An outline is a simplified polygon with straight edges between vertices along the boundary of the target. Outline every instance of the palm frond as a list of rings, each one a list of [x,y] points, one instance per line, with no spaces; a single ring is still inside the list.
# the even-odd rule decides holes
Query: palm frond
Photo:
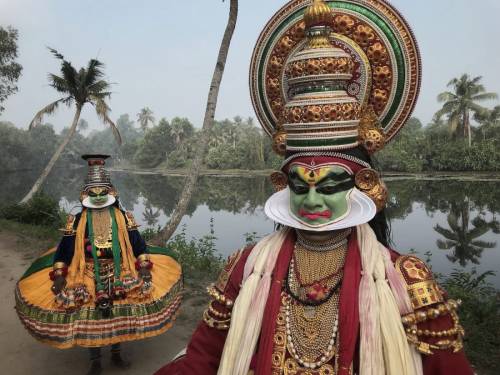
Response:
[[[58,92],[66,94],[72,94],[70,89],[67,84],[67,81],[63,79],[63,78],[51,73],[48,74],[49,85],[58,91]]]
[[[453,240],[457,241],[458,239],[458,235],[449,230],[442,227],[438,224],[435,225],[434,230],[440,234],[444,237],[449,240]]]
[[[71,63],[65,60],[64,60],[62,64],[61,65],[61,69],[62,77],[68,82],[68,86],[74,89],[78,88],[78,78],[77,80],[78,73],[75,68],[71,65]]]
[[[87,86],[87,90],[91,96],[92,95],[101,96],[105,93],[111,93],[107,90],[109,90],[111,85],[106,81],[104,80],[100,80],[98,81],[93,83]],[[110,95],[105,95],[108,96]]]
[[[102,68],[104,68],[104,64],[98,60],[96,59],[91,59],[88,64],[87,67],[86,72],[87,72],[84,83],[86,87],[87,86],[91,85],[104,76],[104,72]]]
[[[498,99],[498,94],[494,93],[488,93],[482,92],[484,93],[477,94],[471,97],[471,100],[477,101],[481,101],[494,100]]]
[[[46,106],[36,113],[36,114],[32,120],[29,125],[30,130],[40,125],[45,115],[49,115],[55,112],[55,111],[61,103],[68,99],[69,98],[63,98],[53,102]]]
[[[58,52],[58,51],[53,48],[49,47],[47,47],[49,50],[56,58],[64,61],[64,56]]]
[[[105,124],[109,125],[118,144],[121,145],[122,141],[120,133],[117,127],[114,122],[110,119],[109,115],[110,109],[102,97],[91,96],[91,101],[95,106],[96,112],[98,116]]]
[[[446,250],[448,250],[454,247],[455,246],[455,242],[447,240],[445,241],[438,239],[436,242],[437,245],[439,249]]]
[[[496,242],[491,242],[479,240],[475,240],[477,241],[472,241],[471,244],[475,246],[483,249],[488,248],[495,248],[496,246]]]
[[[440,93],[437,98],[438,102],[446,102],[450,101],[455,100],[457,99],[457,95],[451,92],[447,91],[447,92]]]

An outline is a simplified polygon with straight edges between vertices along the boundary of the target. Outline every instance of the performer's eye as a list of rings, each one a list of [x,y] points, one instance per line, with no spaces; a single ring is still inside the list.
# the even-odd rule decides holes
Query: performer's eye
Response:
[[[290,178],[289,181],[289,186],[290,188],[294,193],[299,195],[306,194],[309,192],[309,186],[306,184],[305,184],[299,180],[297,180]]]
[[[350,178],[346,180],[341,182],[334,185],[331,181],[327,182],[327,184],[318,186],[316,189],[317,192],[321,194],[327,195],[331,195],[340,192],[348,190],[354,187],[354,182],[352,178]]]

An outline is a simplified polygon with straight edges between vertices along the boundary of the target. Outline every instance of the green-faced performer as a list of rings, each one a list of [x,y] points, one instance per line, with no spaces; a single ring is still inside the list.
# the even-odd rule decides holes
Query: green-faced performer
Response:
[[[18,283],[16,289],[16,309],[20,319],[31,335],[41,342],[62,349],[78,346],[89,348],[91,363],[88,374],[96,375],[101,372],[101,347],[111,345],[112,363],[119,368],[128,368],[129,362],[123,359],[120,352],[120,343],[152,337],[161,334],[171,327],[181,300],[182,279],[180,265],[171,257],[166,249],[148,247],[138,232],[138,227],[131,213],[120,210],[117,191],[111,183],[109,174],[104,167],[107,155],[83,155],[88,164],[88,173],[81,195],[82,211],[75,215],[69,215],[64,231],[64,235],[57,248],[52,249],[35,261]]]
[[[265,131],[273,138],[274,150],[285,158],[280,171],[271,176],[277,192],[266,201],[265,214],[280,227],[256,244],[233,254],[217,282],[207,289],[212,299],[184,354],[159,371],[159,375],[354,375],[473,375],[462,349],[463,330],[458,319],[456,302],[448,299],[425,264],[414,256],[401,255],[389,247],[389,232],[384,213],[387,191],[372,163],[371,155],[390,141],[410,116],[418,94],[420,83],[420,56],[412,32],[400,13],[384,0],[293,0],[286,3],[266,25],[257,42],[250,66],[251,97],[258,118]]]

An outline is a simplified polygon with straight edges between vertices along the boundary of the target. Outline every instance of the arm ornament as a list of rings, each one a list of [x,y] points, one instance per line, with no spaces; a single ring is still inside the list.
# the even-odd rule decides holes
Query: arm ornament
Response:
[[[150,259],[149,254],[148,254],[145,253],[138,256],[136,261],[135,264],[135,269],[137,270],[144,269],[151,270],[153,266],[153,264]]]
[[[445,303],[409,314],[402,317],[402,322],[405,327],[408,340],[417,347],[420,352],[428,355],[433,354],[432,350],[453,349],[454,354],[463,348],[463,338],[465,334],[463,327],[460,325],[458,315],[456,311],[461,302],[460,300],[456,301],[450,299]],[[419,329],[418,324],[447,315],[451,316],[453,327],[448,329],[441,330]],[[429,338],[438,339],[438,341],[434,343],[427,342]]]
[[[401,256],[396,261],[396,268],[403,277],[406,283],[411,302],[414,310],[428,306],[437,303],[444,302],[443,294],[433,277],[432,273],[424,262],[413,256]]]
[[[452,349],[455,354],[463,348],[464,329],[459,322],[457,310],[462,301],[449,300],[445,301],[444,292],[434,279],[431,271],[423,261],[413,256],[401,256],[396,261],[396,268],[403,277],[405,281],[414,312],[402,317],[402,322],[409,342],[413,344],[420,353],[428,355],[434,354],[432,350],[439,350]]]
[[[57,262],[53,264],[53,269],[49,274],[50,280],[53,281],[58,277],[61,276],[65,278],[67,276],[68,272],[68,268],[64,262]]]
[[[127,211],[126,213],[125,211],[125,216],[126,220],[127,228],[129,231],[132,230],[136,230],[139,226],[136,222],[134,217],[132,213]]]
[[[74,227],[75,221],[75,216],[70,214],[67,217],[66,223],[64,228],[60,229],[64,234],[64,236],[72,236],[76,235],[76,231]]]
[[[203,314],[203,321],[210,327],[219,330],[228,330],[230,326],[231,316],[231,310],[235,302],[225,294],[231,275],[243,252],[240,249],[229,257],[225,265],[216,282],[207,288],[207,292],[211,298],[207,308]]]

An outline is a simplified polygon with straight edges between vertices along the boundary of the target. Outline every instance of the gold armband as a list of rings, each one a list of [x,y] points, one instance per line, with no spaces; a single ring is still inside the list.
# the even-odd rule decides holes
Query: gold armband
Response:
[[[64,269],[66,266],[67,265],[63,262],[55,262],[53,265],[53,270],[55,270]]]
[[[148,262],[150,261],[150,257],[149,254],[145,253],[141,254],[137,257],[137,259],[140,263],[141,262]]]
[[[204,321],[209,327],[214,328],[218,330],[225,330],[229,329],[230,323],[230,318],[222,320],[218,320],[209,315],[209,311],[208,309],[204,311],[203,318]]]
[[[64,236],[71,236],[76,234],[76,230],[74,228],[75,219],[76,219],[74,215],[68,214],[65,226],[64,228],[60,229],[60,231],[64,232]]]
[[[217,290],[214,285],[210,285],[212,286],[207,287],[207,293],[215,300],[225,306],[229,308],[232,308],[234,301],[228,298],[223,294]]]

